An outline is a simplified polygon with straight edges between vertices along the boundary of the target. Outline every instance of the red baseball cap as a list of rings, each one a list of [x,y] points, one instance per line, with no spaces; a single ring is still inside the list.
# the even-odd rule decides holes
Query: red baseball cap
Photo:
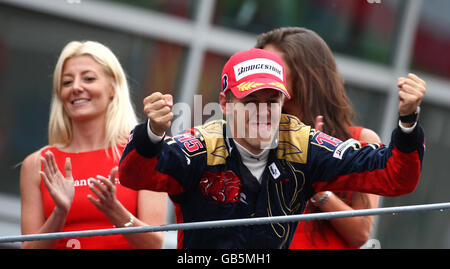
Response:
[[[235,97],[239,99],[259,90],[264,89],[274,89],[280,91],[290,100],[290,96],[286,88],[286,80],[284,67],[281,58],[274,54],[265,50],[253,48],[249,50],[239,52],[233,55],[224,66],[221,78],[222,82],[222,91],[225,92],[231,90]]]

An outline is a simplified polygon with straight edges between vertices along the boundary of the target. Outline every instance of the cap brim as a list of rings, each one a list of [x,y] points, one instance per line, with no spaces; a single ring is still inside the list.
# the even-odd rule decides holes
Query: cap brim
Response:
[[[251,80],[253,81],[248,81],[241,83],[235,87],[232,87],[231,90],[234,96],[239,99],[243,98],[253,93],[263,89],[273,89],[278,91],[282,93],[289,99],[291,98],[288,92],[283,83],[277,81],[271,80]]]

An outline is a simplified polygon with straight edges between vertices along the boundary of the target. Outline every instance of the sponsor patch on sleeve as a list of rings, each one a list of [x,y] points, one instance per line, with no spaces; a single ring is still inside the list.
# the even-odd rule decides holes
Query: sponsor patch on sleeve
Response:
[[[323,147],[331,151],[335,151],[336,147],[343,142],[337,138],[331,136],[322,132],[315,132],[317,133],[313,136],[312,143],[321,147]]]
[[[346,141],[339,144],[334,151],[333,156],[333,157],[338,159],[342,159],[343,155],[347,149],[351,147],[355,147],[356,149],[356,145],[359,149],[360,145],[359,141],[356,140],[352,138],[347,140]]]
[[[205,150],[205,146],[203,144],[200,140],[200,139],[192,135],[192,134],[187,133],[185,134],[178,135],[173,137],[173,139],[186,154],[190,156],[194,155],[201,152]]]

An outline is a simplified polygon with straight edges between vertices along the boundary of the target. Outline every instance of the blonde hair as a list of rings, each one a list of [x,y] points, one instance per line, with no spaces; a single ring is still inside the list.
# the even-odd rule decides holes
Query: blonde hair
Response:
[[[117,58],[109,48],[97,42],[91,41],[86,41],[82,42],[76,41],[72,41],[65,46],[60,55],[54,70],[53,79],[53,90],[48,131],[49,145],[64,147],[69,145],[72,140],[73,131],[71,121],[66,112],[60,98],[61,88],[61,79],[64,63],[70,58],[85,55],[91,56],[96,62],[102,66],[110,78],[111,84],[114,91],[114,95],[108,107],[106,114],[105,130],[106,136],[104,147],[106,151],[111,147],[115,159],[120,157],[118,146],[125,144],[130,132],[137,123],[137,118],[130,98],[129,89],[124,71]]]

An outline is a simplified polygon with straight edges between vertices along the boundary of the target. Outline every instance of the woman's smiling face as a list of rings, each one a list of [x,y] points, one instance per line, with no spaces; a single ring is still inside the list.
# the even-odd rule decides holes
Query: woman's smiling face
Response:
[[[66,112],[73,121],[82,121],[106,115],[107,108],[114,94],[113,88],[111,84],[111,79],[102,66],[94,60],[91,56],[86,55],[82,55],[67,59],[63,67],[61,82],[60,98],[63,103]]]

